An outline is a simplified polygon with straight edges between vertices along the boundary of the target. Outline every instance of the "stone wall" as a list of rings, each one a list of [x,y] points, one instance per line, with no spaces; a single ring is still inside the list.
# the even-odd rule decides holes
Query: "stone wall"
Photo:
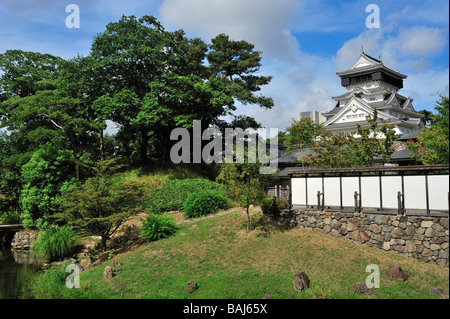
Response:
[[[275,187],[270,187],[267,191],[266,195],[272,198],[274,197],[278,197],[277,195],[287,203],[289,202],[290,190],[288,186],[280,186],[278,190],[277,189],[276,185]]]
[[[37,238],[38,235],[37,232],[29,231],[19,231],[21,232],[16,232],[13,238],[11,245],[11,247],[18,250],[25,249],[30,249],[32,245]]]
[[[366,246],[373,247],[387,251],[391,251],[426,262],[438,265],[442,267],[449,267],[449,217],[430,217],[400,216],[362,213],[326,212],[309,212],[284,210],[280,215],[279,219],[282,223],[328,234],[332,236],[349,240]]]

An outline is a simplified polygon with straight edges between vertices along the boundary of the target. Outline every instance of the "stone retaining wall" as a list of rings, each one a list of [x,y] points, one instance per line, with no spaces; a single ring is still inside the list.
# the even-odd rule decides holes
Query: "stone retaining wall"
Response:
[[[279,219],[283,224],[304,228],[342,238],[367,246],[394,252],[426,262],[438,265],[442,267],[449,267],[449,218],[438,217],[440,218],[408,216],[400,216],[360,213],[324,212],[285,211],[281,212]]]
[[[11,245],[11,247],[18,250],[25,249],[30,249],[32,245],[37,238],[38,235],[37,232],[29,231],[19,231],[21,232],[16,232],[13,238]]]

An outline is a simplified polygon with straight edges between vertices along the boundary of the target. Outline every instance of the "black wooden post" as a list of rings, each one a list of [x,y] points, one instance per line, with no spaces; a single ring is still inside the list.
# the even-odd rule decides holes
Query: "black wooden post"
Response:
[[[359,184],[359,208],[358,212],[361,212],[362,210],[362,181],[361,183],[362,172],[359,172],[358,176]]]
[[[431,212],[430,213],[429,198],[429,193],[428,176],[428,171],[426,171],[425,174],[425,180],[426,202],[427,216],[430,216]]]
[[[308,174],[305,174],[305,191],[306,199],[305,197],[306,202],[306,206],[308,209]]]
[[[360,195],[356,190],[354,193],[354,203],[355,207],[354,208],[355,212],[359,213],[361,211],[360,207],[361,209],[361,203],[359,199],[358,201],[358,196]]]
[[[320,198],[321,192],[319,191],[317,191],[317,209],[318,211],[322,210],[320,208]]]
[[[343,210],[343,196],[342,181],[342,173],[339,174],[340,184],[340,209]]]
[[[397,195],[398,201],[398,215],[404,215],[404,207],[403,205],[404,201],[404,197],[402,193],[402,192],[399,191]]]
[[[324,200],[325,194],[324,190],[325,178],[325,174],[322,173],[322,177],[321,175],[322,179],[322,211],[324,211]]]
[[[405,197],[404,180],[404,173],[402,170],[401,175],[401,186],[402,190],[401,193],[402,215],[406,214],[405,213]]]
[[[383,209],[383,204],[382,187],[382,172],[379,172],[379,187],[380,203],[380,213]]]

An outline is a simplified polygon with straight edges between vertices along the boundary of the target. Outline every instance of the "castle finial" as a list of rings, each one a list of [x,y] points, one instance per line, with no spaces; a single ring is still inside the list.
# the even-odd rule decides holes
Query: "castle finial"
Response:
[[[364,49],[362,45],[361,48],[361,53],[364,53]]]
[[[382,57],[380,53],[379,57],[379,61],[382,61]]]

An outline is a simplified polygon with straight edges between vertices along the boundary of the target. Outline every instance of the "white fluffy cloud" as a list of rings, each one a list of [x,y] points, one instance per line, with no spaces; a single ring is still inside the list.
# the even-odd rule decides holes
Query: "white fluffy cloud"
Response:
[[[291,61],[298,52],[298,42],[291,34],[288,28],[289,24],[295,16],[299,2],[294,0],[280,0],[276,1],[268,0],[226,0],[165,0],[161,6],[159,12],[164,24],[177,28],[182,28],[187,31],[198,35],[209,40],[219,34],[224,33],[236,40],[244,39],[254,44],[258,50],[263,51],[265,57],[283,57]]]
[[[442,29],[424,26],[414,26],[410,28],[404,29],[398,33],[398,36],[386,41],[386,45],[392,49],[402,57],[408,56],[419,57],[428,57],[440,52],[444,49],[446,42],[446,37]]]
[[[265,127],[278,128],[283,131],[289,124],[292,118],[298,118],[299,112],[311,110],[328,110],[333,106],[331,96],[339,86],[339,81],[334,72],[333,62],[328,59],[306,54],[300,50],[300,45],[295,37],[291,34],[290,25],[301,22],[294,20],[301,8],[298,0],[281,0],[277,1],[267,0],[230,0],[226,1],[218,0],[165,0],[159,11],[163,24],[172,28],[182,28],[191,36],[201,36],[206,42],[222,32],[237,40],[243,39],[255,45],[256,49],[263,51],[262,74],[274,76],[272,82],[262,89],[261,93],[274,99],[275,107],[271,110],[266,110],[256,106],[241,106],[236,113],[252,116]]]

